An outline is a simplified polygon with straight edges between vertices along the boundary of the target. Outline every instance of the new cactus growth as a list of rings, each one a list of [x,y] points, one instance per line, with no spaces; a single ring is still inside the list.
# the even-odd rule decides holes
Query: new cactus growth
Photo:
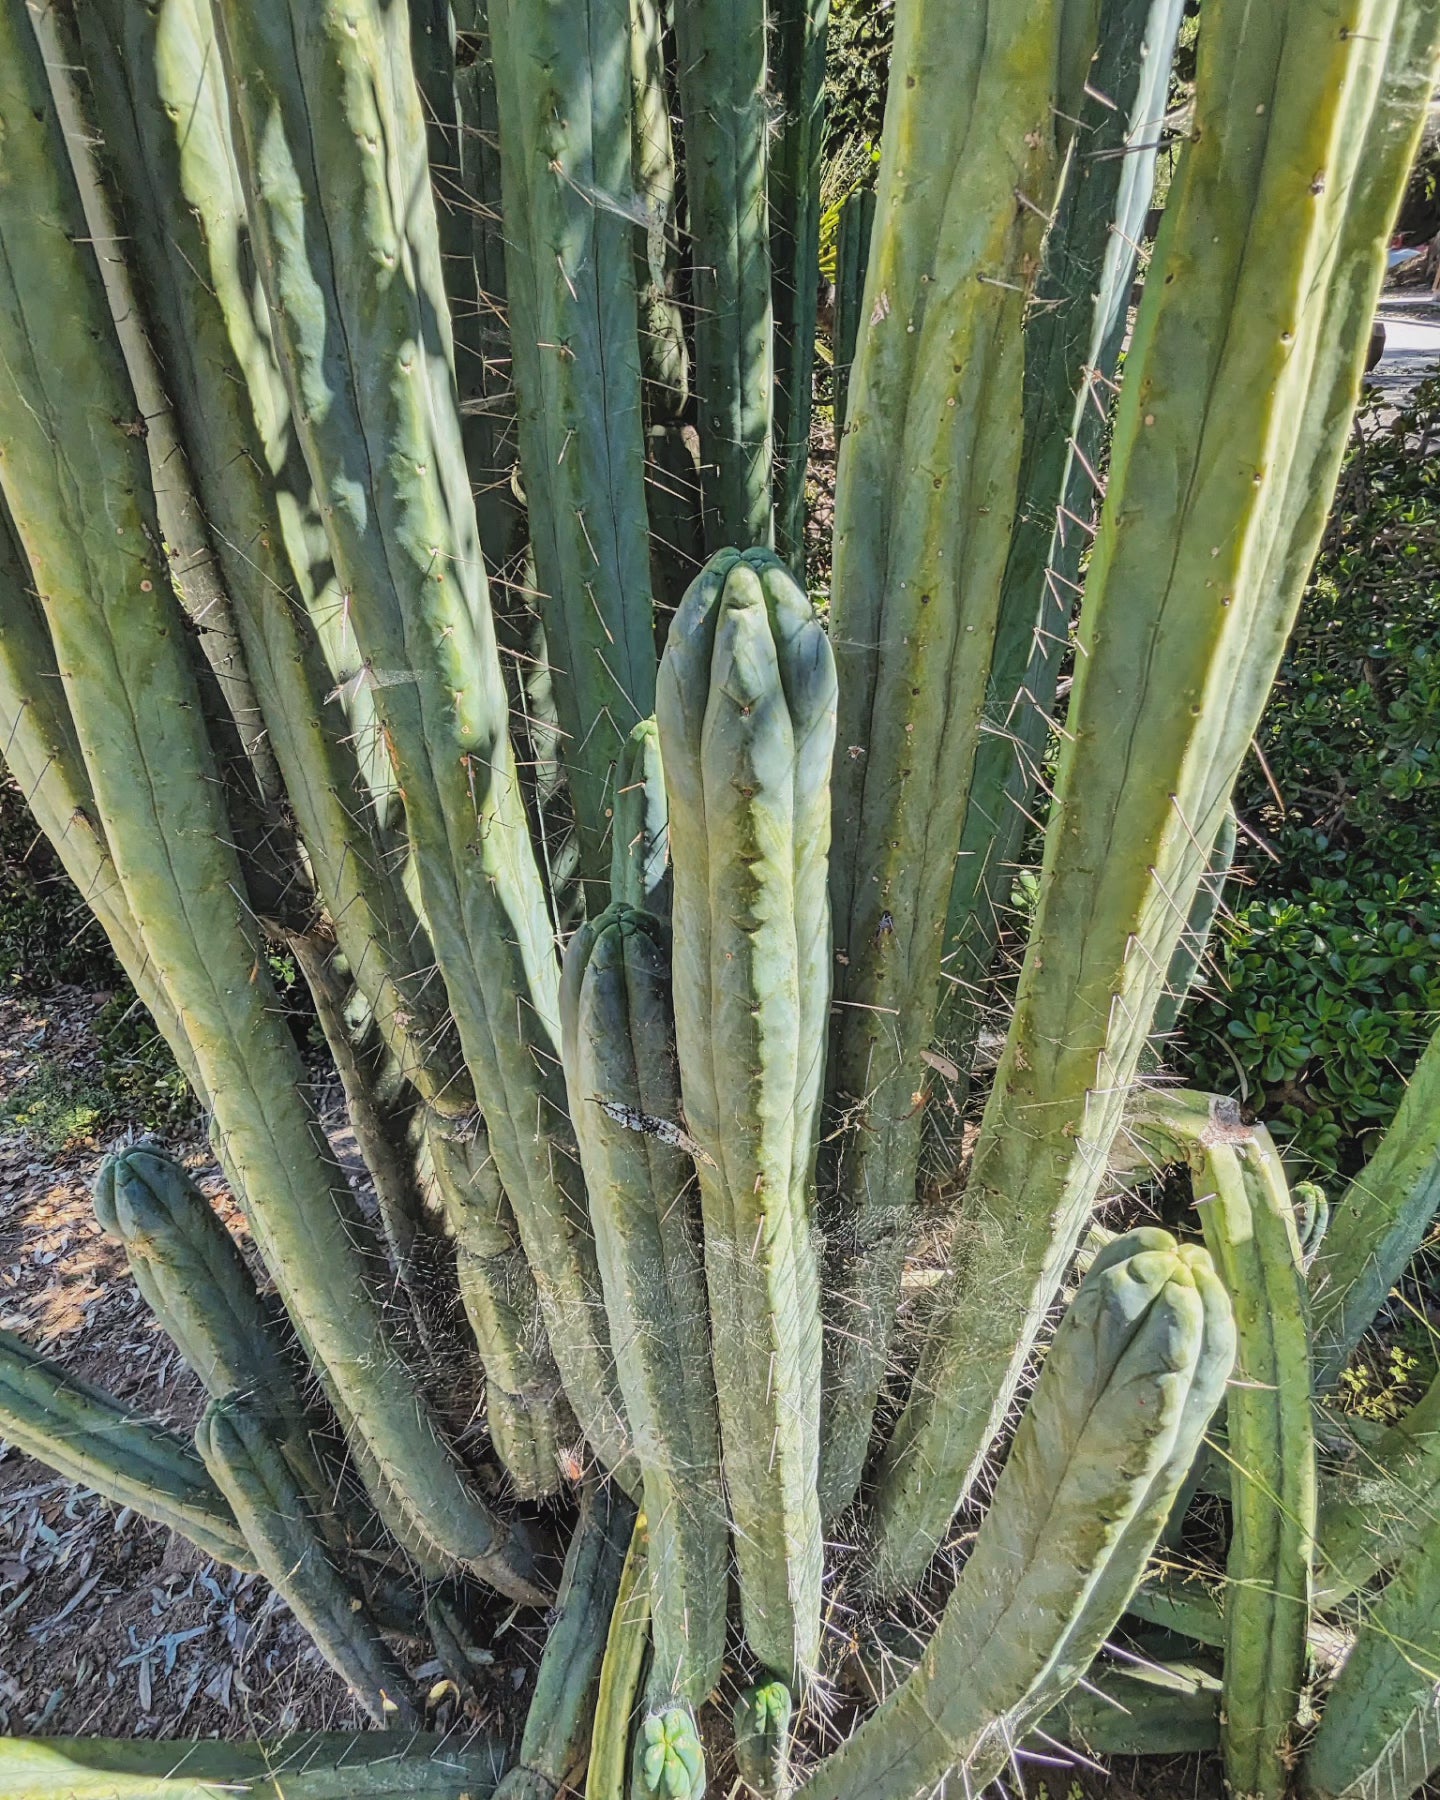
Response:
[[[793,1707],[791,1691],[782,1681],[771,1681],[744,1688],[733,1709],[734,1750],[736,1765],[743,1781],[762,1800],[783,1800],[790,1790],[790,1742]]]
[[[835,726],[835,674],[829,644],[803,591],[772,554],[724,552],[711,559],[672,623],[658,685],[657,708],[668,797],[673,871],[674,999],[684,1107],[696,1143],[722,1449],[747,1635],[762,1663],[786,1680],[814,1668],[819,1643],[821,1555],[818,1491],[820,1364],[819,1288],[811,1202],[829,985],[827,873],[830,756]]]
[[[677,1704],[659,1713],[648,1714],[641,1722],[635,1753],[635,1771],[631,1788],[631,1800],[702,1800],[706,1787],[704,1755],[693,1716],[688,1708]]]

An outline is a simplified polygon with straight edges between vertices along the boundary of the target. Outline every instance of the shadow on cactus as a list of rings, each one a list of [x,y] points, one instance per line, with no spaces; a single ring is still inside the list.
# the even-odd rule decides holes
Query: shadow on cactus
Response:
[[[1364,1523],[1420,1517],[1439,1488],[1425,1409],[1362,1441],[1322,1403],[1430,1225],[1440,1174],[1430,1051],[1390,1133],[1333,1211],[1292,1201],[1273,1145],[1219,1101],[1150,1090],[1229,865],[1231,797],[1314,555],[1354,404],[1389,229],[1434,75],[1440,15],[1422,0],[1206,5],[1194,109],[1119,375],[1180,0],[913,1],[898,16],[876,196],[845,239],[845,408],[827,621],[797,582],[814,341],[824,0],[518,0],[0,4],[0,700],[7,763],[194,1091],[267,1273],[262,1287],[201,1195],[157,1145],[130,1145],[105,1166],[95,1201],[153,1312],[210,1395],[193,1447],[9,1338],[0,1345],[0,1429],[21,1447],[274,1584],[383,1731],[342,1745],[205,1747],[203,1779],[288,1791],[696,1800],[707,1790],[893,1800],[980,1789],[1034,1753],[1221,1749],[1235,1791],[1280,1800],[1317,1699],[1322,1720],[1299,1777],[1316,1796],[1407,1792],[1429,1773],[1433,1695],[1393,1643],[1438,1651],[1435,1535]],[[945,1136],[973,1070],[969,991],[987,966],[1071,628],[1076,668],[1019,994],[962,1181]],[[465,1700],[498,1605],[551,1610],[521,1743],[386,1737],[422,1715],[418,1670],[437,1662]],[[271,980],[277,954],[307,981],[369,1175],[357,1194],[338,1165]],[[184,1751],[68,1740],[0,1746],[0,1778],[52,1793],[178,1768]],[[1169,1232],[1143,1222],[1149,1175],[1187,1166],[1197,1202]]]

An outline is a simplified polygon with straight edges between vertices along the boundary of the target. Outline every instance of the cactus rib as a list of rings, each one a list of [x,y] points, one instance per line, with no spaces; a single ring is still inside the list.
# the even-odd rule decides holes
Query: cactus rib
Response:
[[[628,736],[617,765],[611,829],[611,900],[641,909],[662,920],[668,918],[670,909],[669,828],[658,727],[653,717],[639,722]]]
[[[585,1791],[586,1800],[626,1800],[626,1778],[632,1719],[637,1704],[649,1636],[651,1592],[647,1567],[648,1528],[644,1512],[636,1517],[610,1619],[598,1688]]]
[[[1038,908],[1007,1042],[981,1125],[948,1275],[909,1401],[889,1444],[877,1489],[884,1583],[900,1587],[918,1575],[981,1466],[1090,1211],[1170,959],[1295,612],[1342,454],[1391,217],[1408,167],[1434,42],[1394,32],[1389,0],[1375,0],[1360,23],[1342,1],[1260,15],[1240,1],[1220,0],[1219,21],[1200,49],[1196,137],[1186,145],[1142,303],[1117,421],[1106,500],[1092,562]],[[1197,321],[1238,315],[1255,322],[1244,334],[1197,329]]]
[[[760,1662],[787,1681],[813,1669],[819,1642],[821,1550],[817,1489],[820,1333],[818,1279],[810,1213],[829,976],[826,864],[829,831],[827,777],[834,725],[835,677],[829,645],[803,591],[768,551],[716,555],[690,589],[671,629],[658,684],[657,708],[668,796],[673,880],[674,996],[685,1114],[701,1150],[699,1174],[722,1452],[747,1636]]]
[[[935,1633],[915,1672],[800,1789],[806,1800],[918,1800],[957,1775],[967,1791],[977,1791],[998,1774],[1019,1737],[1056,1705],[1092,1662],[1137,1582],[1227,1379],[1235,1353],[1229,1305],[1204,1250],[1177,1247],[1164,1233],[1146,1232],[1117,1240],[1096,1262],[1058,1329],[979,1533]]]
[[[567,950],[561,996],[565,1069],[590,1202],[620,1384],[636,1446],[648,1519],[653,1651],[651,1690],[658,1703],[704,1703],[719,1677],[724,1648],[729,1569],[728,1538],[702,1254],[693,1213],[694,1164],[682,1148],[635,1121],[679,1122],[681,1111],[666,951],[660,926],[650,916],[619,903],[576,933]]]
[[[17,1448],[56,1469],[61,1475],[186,1536],[206,1554],[243,1570],[254,1570],[257,1564],[229,1504],[190,1445],[175,1434],[142,1417],[30,1349],[10,1333],[0,1332],[0,1433]]]

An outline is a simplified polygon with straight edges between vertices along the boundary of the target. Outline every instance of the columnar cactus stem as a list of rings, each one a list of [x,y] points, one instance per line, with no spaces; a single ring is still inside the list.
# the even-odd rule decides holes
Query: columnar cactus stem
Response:
[[[1112,1628],[1139,1577],[1228,1377],[1236,1348],[1229,1304],[1205,1252],[1149,1230],[1117,1241],[1098,1257],[1057,1332],[980,1531],[934,1635],[914,1673],[802,1787],[804,1800],[921,1800],[958,1775],[957,1789],[979,1792],[1004,1766],[1014,1743],[1082,1677]]]
[[[1091,526],[1101,498],[1096,488],[1139,246],[1143,242],[1182,6],[1179,0],[1103,0],[1097,53],[1077,108],[1078,122],[1026,329],[1019,497],[999,604],[986,705],[988,729],[977,746],[949,900],[940,1004],[941,1031],[967,1074],[1003,913],[1033,804]]]
[[[1392,217],[1410,160],[1434,53],[1430,24],[1397,33],[1389,0],[1355,13],[1338,0],[1281,15],[1222,0],[1201,49],[1196,137],[1187,145],[1145,292],[1118,417],[1104,513],[1092,560],[1038,910],[1009,1035],[975,1150],[948,1278],[907,1407],[888,1447],[877,1496],[883,1582],[900,1587],[918,1575],[981,1466],[1090,1211],[1172,955],[1295,612],[1338,470]],[[1254,328],[1230,333],[1207,323],[1239,316]]]
[[[961,0],[924,0],[899,12],[858,356],[851,376],[837,487],[831,617],[842,699],[834,777],[834,854],[831,861],[837,997],[828,1087],[842,1113],[827,1190],[827,1354],[823,1510],[829,1518],[854,1495],[868,1445],[876,1395],[884,1375],[923,1137],[925,1066],[937,1001],[946,906],[985,697],[998,598],[1014,516],[1022,439],[1022,324],[1059,175],[1065,114],[1073,114],[1089,46],[1070,70],[1060,0],[1024,0],[993,16]]]
[[[775,540],[778,553],[802,582],[805,578],[805,491],[811,424],[819,267],[820,185],[825,105],[824,83],[829,0],[781,0],[770,8],[771,89],[784,112],[769,157],[769,219],[774,341]]]
[[[207,1555],[241,1569],[253,1570],[258,1566],[229,1504],[190,1444],[37,1354],[9,1333],[0,1332],[0,1435],[20,1450],[57,1470],[62,1476],[185,1536]]]
[[[549,1627],[524,1730],[517,1766],[504,1776],[495,1800],[552,1800],[560,1793],[574,1793],[588,1759],[608,1630],[620,1587],[636,1514],[634,1508],[611,1484],[591,1485],[584,1492],[556,1603],[557,1617]]]
[[[490,0],[488,11],[500,122],[508,303],[522,475],[559,717],[568,737],[565,759],[574,798],[586,879],[600,884],[604,875],[603,822],[622,745],[634,721],[652,713],[656,659],[651,607],[639,340],[635,286],[630,73],[627,56],[596,54],[596,44],[624,44],[630,27],[629,0]]]
[[[1221,1684],[1209,1671],[1194,1665],[1157,1664],[1148,1660],[1135,1666],[1096,1662],[1086,1674],[1084,1686],[1073,1689],[1059,1706],[1040,1721],[1033,1744],[1038,1753],[1051,1750],[1057,1741],[1091,1757],[1195,1754],[1216,1750],[1220,1741]]]
[[[197,1446],[209,1472],[230,1503],[265,1577],[280,1592],[331,1666],[339,1672],[376,1724],[408,1725],[415,1718],[406,1694],[409,1683],[366,1613],[361,1595],[336,1569],[310,1516],[314,1501],[299,1484],[266,1416],[264,1399],[233,1394],[210,1402],[196,1431]]]
[[[381,741],[401,783],[418,892],[502,1181],[538,1286],[550,1342],[571,1400],[590,1440],[613,1469],[628,1455],[601,1303],[599,1277],[556,1064],[558,971],[548,907],[536,868],[508,736],[508,710],[460,442],[443,282],[403,9],[378,4],[258,9],[227,1],[217,11],[236,121],[236,147],[297,434],[317,494],[363,668],[373,672]],[[317,134],[346,147],[333,156],[316,155]],[[357,133],[385,154],[351,156]],[[375,284],[376,258],[396,279]]]
[[[876,210],[876,196],[873,188],[864,188],[848,196],[842,205],[837,230],[834,317],[834,416],[837,435],[842,432],[847,420],[849,387],[859,338],[871,238]]]
[[[1429,1231],[1440,1204],[1440,1037],[1437,1033],[1419,1059],[1396,1114],[1368,1163],[1353,1179],[1333,1207],[1329,1229],[1310,1270],[1314,1324],[1316,1389],[1322,1393],[1335,1385],[1360,1340]]]
[[[1226,1418],[1232,1528],[1226,1568],[1224,1706],[1221,1739],[1230,1791],[1263,1800],[1284,1800],[1306,1663],[1317,1498],[1306,1293],[1293,1210],[1278,1153],[1264,1128],[1244,1126],[1234,1105],[1208,1097],[1157,1094],[1138,1113],[1135,1127],[1144,1142],[1156,1141],[1191,1164],[1195,1200],[1209,1248],[1232,1300],[1238,1340],[1237,1377],[1227,1401]]]
[[[768,545],[772,537],[771,500],[774,372],[772,294],[767,219],[767,176],[770,121],[767,99],[767,24],[765,0],[689,0],[675,11],[679,88],[685,145],[687,212],[691,241],[696,355],[693,381],[698,401],[705,550]]]
[[[669,827],[658,726],[653,718],[642,721],[631,730],[618,762],[611,828],[611,900],[644,910],[663,921],[670,913]]]
[[[734,1750],[736,1765],[745,1784],[761,1800],[784,1800],[790,1791],[790,1742],[794,1699],[783,1682],[772,1681],[744,1688],[733,1710]]]
[[[661,1705],[703,1703],[719,1679],[725,1640],[729,1552],[705,1281],[694,1205],[694,1166],[682,1143],[679,1071],[674,1046],[667,947],[658,921],[621,903],[579,930],[567,950],[562,987],[563,1048],[571,1108],[580,1146],[621,1387],[641,1469],[649,1542],[653,1651],[651,1691]]]
[[[1419,1539],[1402,1559],[1380,1597],[1368,1607],[1354,1644],[1325,1702],[1320,1725],[1301,1766],[1300,1790],[1308,1800],[1392,1800],[1415,1793],[1440,1766],[1440,1577],[1440,1548],[1433,1534]]]
[[[1224,814],[1209,855],[1206,871],[1197,887],[1184,928],[1167,968],[1165,989],[1157,1004],[1152,1022],[1149,1061],[1156,1062],[1162,1060],[1189,993],[1199,974],[1214,923],[1222,904],[1226,882],[1231,873],[1239,826],[1233,808]]]
[[[689,591],[671,629],[658,683],[657,708],[668,796],[672,855],[675,1009],[686,1117],[697,1144],[721,1440],[747,1637],[760,1662],[787,1681],[814,1668],[820,1632],[821,1541],[817,1491],[820,1358],[819,1297],[811,1202],[829,982],[829,920],[825,880],[829,839],[828,770],[835,718],[835,673],[829,645],[804,592],[768,551],[716,555]]]
[[[113,1800],[117,1793],[163,1800],[196,1800],[200,1795],[233,1794],[254,1800],[490,1800],[505,1760],[500,1742],[467,1734],[464,1750],[455,1748],[454,1739],[398,1730],[393,1733],[307,1733],[261,1742],[182,1740],[0,1738],[0,1792],[9,1800]]]
[[[636,1518],[609,1625],[596,1702],[585,1791],[586,1800],[625,1800],[632,1720],[640,1689],[649,1636],[651,1593],[647,1568],[647,1523],[643,1511]]]
[[[41,594],[90,780],[124,892],[154,966],[187,1026],[227,1162],[263,1255],[341,1415],[365,1452],[377,1507],[410,1542],[471,1565],[525,1599],[538,1597],[526,1549],[471,1491],[415,1396],[411,1376],[367,1286],[357,1246],[365,1236],[353,1199],[310,1106],[303,1066],[275,1001],[243,891],[150,498],[143,440],[126,428],[135,408],[97,274],[89,258],[41,61],[21,0],[0,6],[0,111],[10,177],[0,188],[0,351],[20,401],[0,455],[0,481]]]
[[[1314,1604],[1319,1611],[1335,1606],[1440,1528],[1440,1381],[1438,1377],[1409,1411],[1386,1429],[1375,1444],[1356,1448],[1353,1463],[1332,1474],[1332,1486],[1322,1492],[1317,1528],[1318,1555]]]

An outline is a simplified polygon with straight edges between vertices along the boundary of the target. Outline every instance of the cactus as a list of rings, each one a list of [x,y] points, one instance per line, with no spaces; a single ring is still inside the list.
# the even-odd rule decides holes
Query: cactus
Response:
[[[397,78],[408,57],[403,13],[367,3],[363,32],[350,14],[327,9],[313,33],[292,34],[286,8],[259,14],[241,5],[217,13],[221,50],[229,68],[237,67],[236,147],[300,447],[313,481],[364,669],[402,672],[373,688],[382,739],[403,788],[416,885],[499,1172],[540,1292],[549,1339],[572,1405],[599,1452],[614,1469],[628,1456],[583,1197],[565,1149],[563,1090],[554,1066],[558,977],[547,905],[532,855],[507,729],[507,707],[472,510],[447,504],[464,474],[448,347],[440,334],[448,319],[433,211],[393,212],[393,193],[424,188],[424,133],[415,91]],[[318,107],[344,131],[380,132],[395,164],[393,189],[385,166],[310,155],[311,122]],[[357,367],[399,367],[403,387],[344,386],[335,405],[315,409],[306,396],[329,387],[336,320]],[[401,259],[415,281],[386,284],[377,310],[368,278],[373,255]],[[302,215],[330,220],[325,239],[299,230]],[[372,441],[404,447],[383,461],[365,453]]]
[[[789,1755],[793,1704],[792,1695],[784,1683],[775,1680],[743,1689],[733,1708],[734,1751],[736,1766],[744,1783],[762,1800],[783,1800],[791,1788]]]
[[[665,920],[670,912],[669,827],[658,727],[652,717],[633,726],[617,764],[611,831],[611,898]]]
[[[654,1692],[700,1705],[717,1683],[724,1646],[728,1575],[728,1537],[701,1250],[692,1216],[694,1166],[684,1147],[664,936],[654,919],[621,903],[578,931],[567,948],[562,989],[564,1062],[587,1186],[620,1381],[643,1481],[652,1618]]]
[[[631,1800],[702,1800],[706,1790],[705,1760],[695,1720],[689,1708],[678,1703],[656,1713],[649,1713],[642,1719],[635,1748],[635,1769],[631,1787]]]
[[[334,1565],[310,1516],[314,1502],[299,1485],[266,1416],[265,1400],[233,1394],[209,1402],[196,1433],[196,1443],[207,1469],[231,1505],[263,1574],[286,1600],[328,1662],[342,1676],[376,1724],[410,1725],[415,1717],[406,1695],[409,1680],[393,1659],[366,1612],[363,1599]]]
[[[463,1750],[439,1736],[397,1731],[387,1734],[304,1733],[283,1739],[255,1742],[14,1738],[0,1739],[0,1797],[8,1800],[112,1800],[210,1800],[221,1793],[251,1800],[490,1800],[504,1763],[500,1743],[482,1737],[468,1739]]]
[[[826,776],[834,728],[835,676],[828,643],[803,592],[773,555],[756,551],[716,555],[689,591],[671,629],[658,683],[657,708],[669,805],[673,873],[674,999],[685,1112],[696,1143],[710,1309],[721,1440],[747,1636],[759,1660],[785,1680],[813,1668],[819,1641],[821,1552],[817,1492],[820,1331],[817,1273],[810,1214],[824,1031],[829,992],[826,874],[828,803]]]
[[[1199,55],[1197,130],[1178,168],[1131,348],[1087,594],[1037,913],[1011,1026],[973,1156],[946,1283],[907,1406],[886,1448],[876,1498],[884,1584],[898,1587],[917,1577],[982,1465],[1063,1271],[1082,1235],[1178,938],[1290,626],[1338,467],[1381,271],[1380,246],[1412,153],[1410,97],[1433,52],[1430,24],[1409,19],[1361,39],[1338,7],[1264,16],[1222,3]],[[1197,354],[1194,319],[1210,306],[1239,307],[1258,329]],[[1285,231],[1250,233],[1246,219],[1284,219]],[[1267,153],[1274,132],[1289,146],[1283,159]],[[1239,138],[1218,119],[1251,121]]]
[[[1237,818],[1232,810],[1225,813],[1212,847],[1205,874],[1197,887],[1186,924],[1167,968],[1165,989],[1154,1011],[1151,1030],[1151,1059],[1163,1058],[1163,1046],[1174,1030],[1187,997],[1199,971],[1214,922],[1221,908],[1226,880],[1231,870],[1237,835]]]
[[[1017,340],[1081,80],[1057,4],[1008,8],[999,24],[957,0],[931,0],[898,16],[859,348],[850,381],[837,481],[832,612],[841,705],[834,776],[834,850],[831,861],[837,997],[829,1083],[842,1115],[826,1207],[828,1316],[823,1511],[829,1518],[853,1496],[866,1454],[876,1397],[885,1369],[922,1143],[924,1067],[937,1002],[946,902],[986,691],[990,640],[1016,504],[1021,445],[1022,360]]]
[[[934,1635],[914,1673],[802,1787],[805,1800],[913,1800],[953,1777],[977,1791],[1003,1768],[1011,1745],[1083,1675],[1137,1584],[1175,1493],[1229,1376],[1236,1346],[1229,1305],[1204,1250],[1178,1247],[1164,1232],[1146,1232],[1119,1239],[1097,1258],[1056,1334],[980,1531]]]
[[[1440,1381],[1438,1377],[1409,1411],[1386,1429],[1372,1446],[1354,1448],[1352,1464],[1342,1469],[1322,1497],[1316,1530],[1318,1549],[1314,1603],[1319,1611],[1333,1607],[1364,1586],[1379,1571],[1390,1566],[1435,1532],[1440,1509]]]
[[[257,1565],[228,1503],[189,1444],[171,1432],[137,1414],[30,1349],[11,1334],[0,1331],[0,1433],[16,1447],[115,1503],[180,1532],[210,1556],[242,1569],[253,1570]]]
[[[847,420],[849,387],[860,329],[870,244],[876,208],[875,190],[866,187],[849,195],[841,205],[837,227],[834,314],[834,416],[837,435],[843,431]]]
[[[1335,1204],[1330,1228],[1310,1271],[1314,1318],[1316,1389],[1321,1392],[1333,1387],[1361,1338],[1426,1235],[1440,1203],[1440,1038],[1438,1034],[1427,1047],[1412,1075],[1396,1115],[1370,1160],[1349,1184]]]
[[[686,155],[687,209],[692,251],[692,301],[695,312],[694,385],[698,401],[704,547],[712,555],[726,546],[763,546],[772,540],[773,367],[771,270],[767,229],[767,174],[769,146],[767,23],[765,0],[695,0],[675,9],[678,80]]]
[[[1035,1728],[1035,1749],[1044,1752],[1057,1741],[1090,1756],[1176,1755],[1216,1750],[1220,1737],[1220,1683],[1209,1670],[1189,1665],[1156,1664],[1147,1660],[1133,1667],[1096,1663],[1087,1673],[1083,1687],[1077,1687]]]
[[[508,1772],[496,1792],[496,1800],[551,1800],[558,1792],[573,1791],[586,1765],[608,1631],[620,1587],[635,1520],[635,1510],[613,1487],[590,1485],[584,1492],[557,1599],[557,1617],[548,1632],[516,1766]]]
[[[1440,1724],[1436,1672],[1440,1664],[1440,1556],[1433,1536],[1419,1538],[1401,1561],[1378,1599],[1367,1610],[1356,1639],[1328,1696],[1320,1724],[1303,1764],[1301,1790],[1308,1800],[1380,1800],[1414,1793],[1440,1765]]]
[[[653,711],[655,653],[650,597],[639,347],[633,265],[630,74],[626,58],[593,56],[592,43],[618,40],[629,31],[629,0],[574,0],[542,6],[490,0],[489,25],[496,73],[506,237],[506,277],[522,474],[559,718],[570,739],[567,761],[587,880],[603,879],[603,817],[615,790],[614,768],[631,725]]]
[[[1284,1800],[1306,1663],[1317,1498],[1306,1297],[1300,1245],[1280,1158],[1266,1131],[1241,1124],[1237,1106],[1208,1097],[1158,1095],[1137,1116],[1138,1131],[1189,1162],[1206,1241],[1234,1305],[1238,1343],[1238,1375],[1226,1409],[1232,1528],[1226,1571],[1224,1716],[1220,1735],[1231,1791],[1264,1800]]]
[[[649,1635],[651,1600],[646,1554],[648,1531],[644,1512],[636,1517],[608,1628],[597,1695],[585,1790],[586,1800],[626,1800],[628,1759],[632,1720],[640,1688]]]

